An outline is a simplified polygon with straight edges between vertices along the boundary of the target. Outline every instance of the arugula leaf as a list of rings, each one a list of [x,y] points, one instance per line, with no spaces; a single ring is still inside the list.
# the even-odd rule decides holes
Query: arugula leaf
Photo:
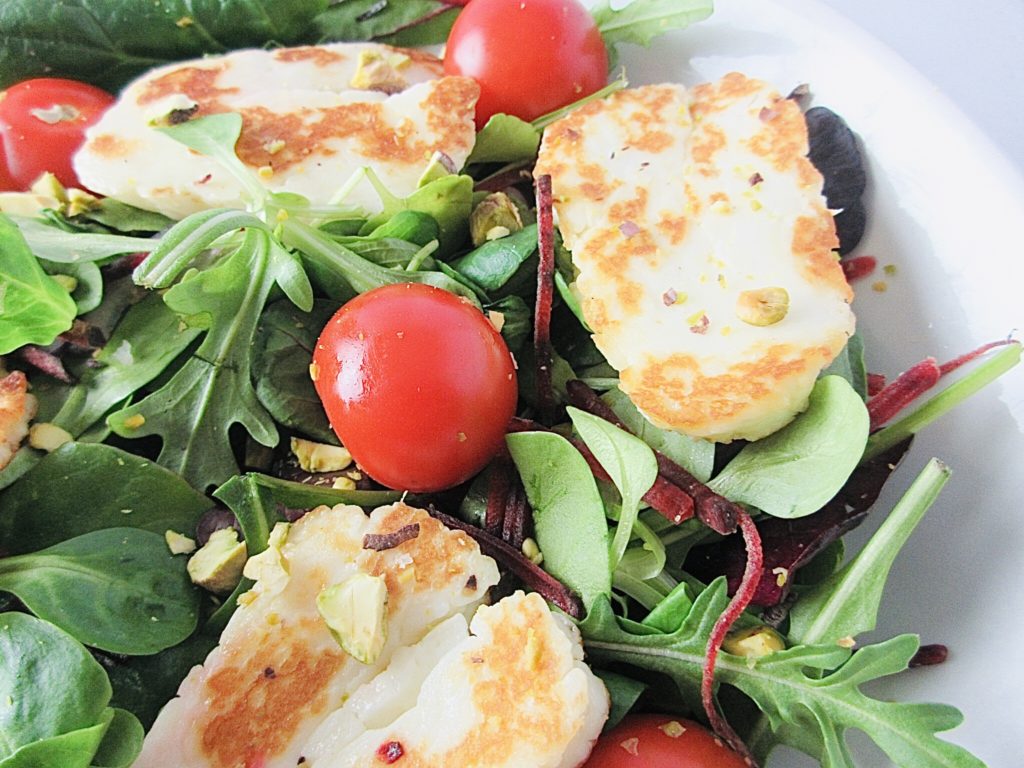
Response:
[[[0,548],[10,556],[35,551],[73,537],[110,527],[129,526],[164,536],[167,529],[192,536],[199,517],[213,505],[205,496],[196,492],[181,478],[148,460],[104,444],[69,443],[43,458],[23,479],[0,495]],[[68,499],[76,499],[73,505],[68,505]]]
[[[647,46],[655,38],[671,30],[683,29],[707,18],[713,13],[713,0],[635,0],[618,9],[613,9],[611,0],[601,0],[592,9],[592,14],[607,45],[612,46],[625,42]]]
[[[983,768],[983,764],[960,747],[938,739],[936,733],[955,727],[963,719],[954,708],[942,705],[887,702],[873,699],[860,690],[863,684],[904,670],[918,647],[917,637],[905,635],[856,651],[834,645],[800,645],[759,658],[742,658],[721,652],[716,669],[716,681],[739,688],[765,713],[766,730],[750,745],[763,758],[776,744],[785,743],[814,757],[830,768],[855,768],[844,739],[844,732],[851,728],[865,732],[898,765],[912,765],[916,768]],[[616,618],[607,597],[596,600],[581,628],[588,657],[596,665],[623,664],[666,675],[675,683],[683,699],[693,711],[700,711],[700,684],[707,638],[728,601],[724,579],[719,579],[699,594],[688,612],[677,616],[670,632]]]
[[[790,615],[789,638],[807,644],[835,642],[843,638],[851,638],[874,629],[883,592],[890,570],[897,555],[949,479],[950,469],[937,460],[932,459],[857,556],[832,576],[801,595]]]
[[[534,513],[535,537],[544,557],[544,568],[568,587],[578,593],[588,608],[598,600],[611,593],[608,529],[603,504],[591,471],[580,453],[569,441],[557,434],[544,432],[524,432],[506,435],[507,445],[523,481],[527,496]]]
[[[0,617],[0,701],[6,702],[0,709],[0,759],[8,758],[22,747],[49,738],[93,726],[99,721],[111,696],[111,687],[103,668],[80,643],[50,623],[22,613],[2,613]]]
[[[103,291],[103,278],[99,268],[96,264],[88,262],[73,264],[61,264],[40,258],[39,263],[48,275],[62,275],[72,278],[76,285],[70,292],[72,299],[75,303],[77,313],[81,315],[96,309],[102,301]]]
[[[17,217],[15,220],[29,247],[36,256],[56,263],[67,264],[102,261],[120,254],[151,251],[158,242],[153,239],[109,234],[82,232],[70,232],[46,223],[39,219]]]
[[[284,45],[316,41],[314,19],[328,7],[328,0],[290,0],[282,3],[263,0],[162,0],[159,4],[140,3],[135,0],[57,0],[42,9],[35,0],[7,0],[0,7],[0,88],[34,76],[70,77],[116,91],[136,75],[161,64],[240,48],[261,46],[271,41]]]
[[[776,517],[789,518],[801,517],[817,511],[838,492],[860,461],[868,435],[869,417],[863,401],[846,380],[838,376],[826,376],[816,381],[807,410],[787,426],[772,435],[747,445],[709,484],[712,489],[731,500],[752,505]]]
[[[436,222],[439,228],[439,255],[443,257],[456,251],[466,239],[469,231],[468,219],[472,210],[474,179],[465,175],[447,175],[430,182],[418,189],[406,198],[399,198],[393,195],[371,169],[365,168],[366,177],[374,188],[383,205],[383,210],[369,219],[359,234],[368,234],[402,211],[415,211],[430,215]]]
[[[77,313],[75,302],[66,290],[45,273],[16,224],[0,213],[0,338],[0,356],[27,344],[48,345],[61,333],[69,329]]]
[[[620,429],[606,420],[570,406],[567,412],[577,432],[602,466],[620,493],[621,501],[618,522],[611,546],[610,567],[614,570],[622,560],[636,524],[642,497],[653,485],[658,475],[658,466],[653,450],[640,439]]]
[[[63,629],[84,644],[112,652],[131,655],[154,653],[184,640],[195,629],[198,617],[199,595],[186,573],[184,559],[172,557],[163,536],[132,528],[111,528],[85,534],[34,553],[0,559],[0,589],[13,593],[37,616]]]
[[[467,166],[474,163],[514,163],[532,160],[536,155],[540,142],[541,132],[531,124],[515,116],[500,113],[492,116],[478,134],[473,149],[466,162]]]
[[[279,436],[273,420],[256,398],[252,383],[250,350],[262,310],[274,287],[293,265],[284,266],[267,233],[261,230],[247,229],[243,244],[217,265],[187,277],[168,291],[164,299],[171,309],[191,319],[190,323],[208,328],[205,338],[190,358],[165,385],[139,402],[108,416],[108,425],[122,437],[160,436],[164,441],[157,462],[183,476],[193,487],[201,490],[219,484],[237,472],[237,465],[226,433],[232,424],[241,424],[258,443],[273,447]]]
[[[638,410],[629,397],[618,388],[614,388],[603,394],[602,398],[615,413],[628,430],[659,452],[671,459],[689,472],[697,479],[706,483],[711,475],[714,464],[715,454],[714,444],[704,440],[692,438],[677,432],[657,428]]]

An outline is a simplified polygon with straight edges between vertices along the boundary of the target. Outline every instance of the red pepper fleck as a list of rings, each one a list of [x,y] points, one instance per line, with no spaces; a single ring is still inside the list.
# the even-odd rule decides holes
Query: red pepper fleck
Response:
[[[689,327],[690,332],[700,335],[706,334],[710,324],[710,320],[706,314],[702,314],[697,323]]]
[[[847,281],[851,283],[857,280],[862,279],[874,273],[877,266],[877,259],[872,256],[858,256],[841,260],[841,266]]]
[[[404,750],[400,742],[394,741],[390,741],[382,743],[376,752],[376,756],[379,761],[389,765],[398,761],[404,754]]]
[[[763,176],[759,172],[755,172],[754,174],[750,176],[748,181],[749,185],[753,187],[763,182],[764,180]]]
[[[663,293],[662,300],[665,306],[671,306],[675,303],[678,298],[678,293],[673,289],[671,288]]]

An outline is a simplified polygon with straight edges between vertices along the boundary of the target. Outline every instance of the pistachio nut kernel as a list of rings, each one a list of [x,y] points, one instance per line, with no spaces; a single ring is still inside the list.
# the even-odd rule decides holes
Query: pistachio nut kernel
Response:
[[[765,287],[741,292],[737,299],[736,308],[736,313],[740,320],[750,325],[762,327],[776,324],[785,318],[789,310],[789,295],[785,288],[777,287]]]
[[[214,532],[205,545],[197,550],[187,562],[187,572],[193,583],[216,594],[228,594],[239,584],[247,558],[247,550],[244,542],[239,541],[237,532],[229,527]]]
[[[749,658],[760,658],[785,649],[786,645],[782,636],[772,628],[765,626],[757,626],[735,632],[728,635],[722,645],[723,650],[733,655]]]
[[[388,591],[384,577],[358,573],[344,581],[323,589],[316,598],[317,609],[335,639],[345,652],[364,664],[373,664],[384,649],[387,638],[387,621]]]
[[[490,233],[497,231],[505,230],[507,235],[523,230],[524,225],[518,208],[510,197],[505,192],[495,192],[486,196],[473,210],[470,217],[470,231],[474,246],[479,246],[491,239],[496,239]]]
[[[304,471],[311,473],[318,473],[338,471],[344,470],[352,464],[352,456],[346,448],[293,437],[290,442],[290,449]]]

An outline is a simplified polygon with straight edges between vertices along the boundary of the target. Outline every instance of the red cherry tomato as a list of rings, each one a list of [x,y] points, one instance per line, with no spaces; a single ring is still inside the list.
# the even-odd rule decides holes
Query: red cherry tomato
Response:
[[[666,715],[628,715],[619,725],[600,737],[584,768],[749,768],[743,759],[727,747],[708,730],[695,722]]]
[[[81,186],[72,167],[72,158],[83,142],[85,130],[99,119],[116,98],[101,89],[76,81],[54,78],[40,78],[22,82],[10,87],[0,98],[0,142],[7,179],[3,179],[4,173],[0,170],[0,181],[7,189],[26,190],[44,172],[52,172],[64,186]]]
[[[504,113],[530,120],[571,103],[603,87],[607,81],[608,65],[606,48],[592,16],[577,0],[474,0],[460,13],[449,35],[444,61],[446,74],[473,77],[482,88],[475,119],[481,128],[493,114]]]
[[[422,492],[441,490],[458,484],[480,471],[502,447],[508,422],[514,414],[517,400],[517,386],[513,358],[498,332],[475,306],[447,291],[420,284],[389,285],[364,293],[343,306],[323,329],[313,355],[313,375],[317,391],[335,432],[363,470],[378,482],[395,489]]]

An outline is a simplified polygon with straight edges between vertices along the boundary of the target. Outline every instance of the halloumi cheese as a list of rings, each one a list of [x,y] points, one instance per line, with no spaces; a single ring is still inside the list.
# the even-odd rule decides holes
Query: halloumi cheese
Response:
[[[0,368],[0,470],[6,467],[10,462],[29,432],[29,423],[36,414],[37,406],[37,399],[28,392],[28,383],[25,374],[19,371],[6,374]]]
[[[368,517],[357,507],[318,508],[293,524],[284,543],[249,561],[247,572],[257,576],[256,586],[242,598],[217,647],[182,683],[178,696],[165,707],[148,735],[135,768],[332,768],[396,763],[405,766],[454,765],[483,768],[571,768],[584,761],[608,714],[608,692],[584,663],[580,634],[569,621],[552,613],[541,597],[519,593],[492,606],[481,605],[489,588],[498,582],[498,568],[465,533],[449,529],[423,511],[401,503],[376,510]],[[387,592],[386,637],[380,654],[365,664],[344,652],[317,607],[317,596],[327,588],[361,576],[383,579]],[[401,761],[381,759],[401,752]]]
[[[546,129],[535,174],[551,174],[558,225],[578,271],[574,287],[597,346],[620,375],[620,387],[655,425],[724,443],[738,438],[754,440],[778,430],[805,408],[816,377],[842,349],[855,328],[851,290],[839,266],[834,221],[822,195],[822,178],[807,158],[807,131],[800,108],[763,82],[735,73],[689,90],[679,85],[653,85],[623,91],[584,106]]]
[[[242,185],[214,160],[194,152],[153,127],[209,115],[236,111],[243,116],[243,128],[235,152],[269,190],[299,193],[316,205],[327,204],[362,166],[373,170],[392,194],[403,198],[413,192],[436,152],[449,156],[455,168],[463,165],[475,142],[474,114],[479,88],[471,78],[444,76],[441,62],[430,54],[372,43],[340,43],[273,50],[246,50],[165,66],[147,73],[128,86],[99,122],[88,130],[85,143],[73,162],[82,184],[93,191],[176,219],[211,207],[246,207]],[[374,214],[382,205],[370,182],[363,180],[343,200]]]

